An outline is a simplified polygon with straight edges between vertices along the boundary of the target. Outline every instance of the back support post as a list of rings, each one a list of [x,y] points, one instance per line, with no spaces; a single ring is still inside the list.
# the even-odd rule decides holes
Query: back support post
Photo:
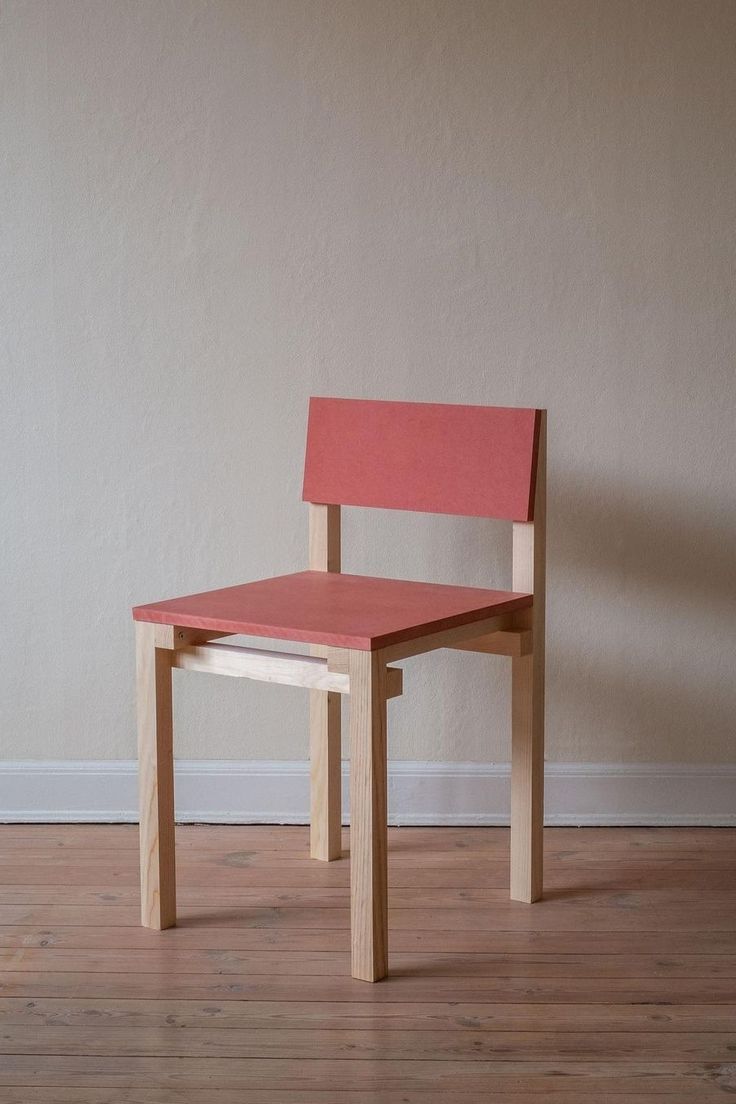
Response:
[[[341,857],[341,695],[330,691],[310,690],[310,853],[313,858],[328,861]],[[309,570],[340,572],[341,560],[340,506],[309,503]],[[313,654],[323,654],[323,650],[319,646],[311,648]]]
[[[540,413],[539,437],[533,520],[525,523],[516,521],[513,526],[513,590],[534,594],[533,608],[527,613],[532,634],[532,653],[512,657],[512,766],[511,789],[511,866],[510,897],[515,900],[531,903],[542,896],[543,880],[544,728],[546,486],[546,410]]]

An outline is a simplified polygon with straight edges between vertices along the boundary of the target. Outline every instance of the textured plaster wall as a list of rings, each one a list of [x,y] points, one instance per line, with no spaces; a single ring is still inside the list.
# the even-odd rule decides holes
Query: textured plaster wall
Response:
[[[0,7],[2,106],[2,625],[2,754],[7,757],[132,757],[134,750],[131,604],[303,568],[307,520],[299,489],[308,394],[548,406],[550,442],[548,757],[560,760],[725,761],[732,757],[734,705],[734,263],[736,92],[736,5],[730,0],[238,0],[5,0]],[[397,758],[501,760],[508,757],[505,661],[444,653],[410,663],[404,699],[391,705],[391,752]],[[481,585],[509,585],[509,535],[502,526],[475,520],[353,511],[346,516],[345,569]],[[301,691],[176,673],[178,749],[187,758],[304,758],[306,703]]]

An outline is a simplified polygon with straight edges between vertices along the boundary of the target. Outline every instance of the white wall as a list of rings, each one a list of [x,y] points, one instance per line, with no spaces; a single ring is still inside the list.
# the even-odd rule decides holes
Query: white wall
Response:
[[[2,533],[2,756],[11,759],[129,759],[134,753],[131,604],[303,568],[307,514],[299,498],[306,406],[309,393],[548,407],[550,441],[549,758],[561,761],[725,762],[734,756],[734,260],[736,92],[736,5],[730,0],[330,0],[49,0],[6,1],[0,10],[3,135]],[[500,761],[508,758],[505,661],[442,652],[407,665],[405,698],[392,705],[391,755],[399,759]],[[509,538],[503,527],[473,520],[352,511],[347,516],[345,569],[481,585],[508,585]],[[301,691],[176,674],[178,746],[184,758],[300,759],[306,755],[306,705]]]

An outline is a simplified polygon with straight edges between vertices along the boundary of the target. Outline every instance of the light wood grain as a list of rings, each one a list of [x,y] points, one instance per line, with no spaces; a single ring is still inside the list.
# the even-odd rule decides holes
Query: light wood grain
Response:
[[[513,630],[526,627],[522,620],[527,611],[523,610],[495,615],[475,622],[433,632],[404,641],[389,645],[382,650],[386,663],[405,659],[439,649],[455,647],[465,641],[487,636],[502,630]]]
[[[245,1104],[251,1104],[253,1094],[267,1088],[291,1091],[298,1102],[300,1092],[317,1084],[341,1092],[363,1089],[373,1104],[385,1091],[407,1093],[444,1092],[450,1104],[457,1104],[459,1093],[475,1094],[475,1104],[488,1100],[488,1086],[493,1083],[495,1100],[517,1101],[520,1093],[536,1093],[541,1101],[553,1100],[564,1082],[564,1104],[569,1104],[568,1092],[580,1092],[587,1101],[601,1101],[606,1093],[618,1104],[626,1092],[651,1095],[655,1104],[672,1093],[690,1093],[690,1104],[724,1104],[723,1086],[730,1093],[736,1085],[733,1069],[725,1060],[720,1063],[665,1059],[578,1058],[561,1057],[556,1060],[504,1060],[503,1053],[495,1060],[388,1060],[377,1063],[375,1058],[302,1059],[142,1056],[119,1055],[51,1056],[41,1063],[36,1055],[7,1055],[0,1066],[0,1085],[69,1086],[92,1084],[101,1089],[166,1087],[197,1090],[209,1097],[213,1087],[246,1091]]]
[[[597,954],[604,948],[609,954],[626,955],[631,952],[632,938],[630,930],[585,931],[574,927],[574,917],[569,930],[516,931],[500,928],[493,931],[492,938],[480,927],[458,931],[438,929],[395,929],[391,935],[391,952],[420,952],[426,956],[445,954],[468,955],[486,952],[490,946],[507,955],[568,953]],[[294,951],[299,950],[324,951],[336,949],[334,929],[315,927],[252,927],[245,924],[213,927],[199,922],[202,900],[192,922],[188,921],[167,933],[167,939],[177,951],[186,950],[232,951],[247,950]],[[107,913],[107,922],[95,928],[92,923],[59,925],[10,924],[0,929],[0,947],[9,948],[110,949],[149,949],[151,938],[147,929],[140,928],[133,910],[126,908],[119,924],[117,914]],[[734,953],[733,936],[725,924],[721,930],[658,931],[638,929],[635,944],[643,952],[670,957],[685,954],[724,956]],[[77,915],[82,922],[85,896],[80,892]],[[397,892],[389,886],[391,900]]]
[[[612,854],[598,863],[592,856],[568,856],[548,866],[549,901],[561,909],[572,905],[586,894],[595,899],[599,890],[623,893],[628,904],[632,890],[666,889],[676,877],[683,890],[708,889],[716,873],[723,879],[723,888],[734,888],[733,865],[726,860],[699,865],[697,857],[682,860],[653,855],[651,870],[643,860],[614,860]],[[259,854],[240,850],[209,862],[206,854],[189,851],[180,856],[178,867],[189,892],[214,886],[223,890],[265,886],[278,887],[286,896],[305,887],[331,889],[349,885],[349,862],[331,864],[313,872],[289,852]],[[55,862],[51,856],[40,859],[29,856],[28,862],[0,863],[0,881],[6,888],[2,898],[9,903],[12,891],[22,899],[24,882],[36,895],[46,887],[98,887],[108,882],[122,894],[138,883],[138,874],[126,855],[117,856],[101,853],[95,861]],[[391,851],[392,885],[397,888],[465,891],[469,871],[476,871],[475,889],[492,890],[508,889],[508,856],[488,855],[480,871],[465,856],[446,853],[417,856],[413,863],[409,853]],[[50,903],[51,894],[46,892],[40,903]],[[34,873],[39,881],[33,884]]]
[[[202,1104],[202,1089],[185,1087],[131,1088],[121,1087],[113,1090],[77,1088],[30,1088],[9,1086],[4,1091],[3,1104]],[[368,1104],[366,1090],[342,1088],[336,1091],[329,1089],[313,1091],[309,1089],[249,1089],[245,1098],[242,1091],[207,1088],[207,1100],[213,1104]],[[448,1104],[447,1092],[411,1088],[399,1090],[369,1090],[369,1104]],[[596,1094],[596,1104],[653,1104],[652,1097],[633,1090],[610,1094],[605,1092]],[[493,1104],[540,1104],[539,1093],[502,1092],[493,1094]],[[697,1104],[724,1104],[723,1096],[717,1088],[705,1086],[698,1089]],[[686,1090],[656,1097],[658,1104],[693,1104],[692,1093]],[[452,1092],[451,1104],[482,1104],[486,1097],[475,1092]],[[590,1104],[590,1094],[584,1091],[566,1091],[564,1104]]]
[[[550,902],[549,909],[532,910],[519,908],[503,910],[494,904],[483,911],[469,908],[414,908],[404,906],[390,909],[392,932],[438,931],[471,932],[481,929],[486,935],[481,949],[491,949],[494,934],[515,926],[520,933],[550,933],[584,929],[591,933],[651,931],[659,927],[660,910],[654,906],[635,908],[612,905],[608,908],[579,904],[563,911]],[[200,903],[179,907],[179,921],[191,926],[208,924],[217,928],[260,928],[266,931],[306,928],[347,932],[351,926],[349,908],[307,907],[296,909],[230,904],[217,907],[207,903],[202,893]],[[46,902],[38,905],[0,905],[0,925],[41,925],[45,919],[50,926],[81,926],[87,916],[97,924],[109,923],[112,918],[110,905],[58,905]],[[731,906],[716,907],[706,916],[690,907],[673,907],[667,910],[673,932],[727,932],[734,920]],[[138,909],[120,906],[115,913],[115,924],[131,925],[136,924]]]
[[[303,976],[342,977],[348,973],[349,950],[347,940],[338,935],[331,950],[282,950],[277,959],[271,949],[229,950],[216,954],[210,949],[183,948],[167,962],[163,962],[159,948],[149,946],[126,949],[91,950],[79,948],[35,947],[25,949],[21,959],[13,949],[0,949],[0,967],[7,973],[44,971],[66,973],[106,970],[126,973],[140,969],[163,975],[175,974],[184,967],[189,975],[209,975],[216,958],[220,974],[251,978],[261,975],[293,977]],[[453,977],[462,985],[467,978],[506,979],[513,988],[511,979],[528,978],[537,981],[564,980],[571,976],[589,979],[630,978],[643,979],[727,980],[736,978],[736,958],[732,955],[695,955],[665,956],[654,954],[547,954],[542,957],[536,954],[444,953],[433,954],[432,973],[436,978]],[[392,977],[409,977],[425,973],[424,952],[394,952],[392,956]]]
[[[136,657],[139,777],[141,921],[145,927],[163,929],[176,924],[176,910],[173,739],[171,665],[172,652],[155,646],[155,627],[147,623],[136,622]]]
[[[363,1060],[385,1063],[393,1061],[462,1061],[470,1067],[479,1062],[544,1061],[554,1063],[560,1055],[560,1041],[554,1031],[517,1032],[505,1030],[499,1039],[491,1032],[467,1032],[455,1034],[434,1030],[396,1031],[390,1027],[362,1029],[283,1028],[276,1034],[268,1030],[167,1025],[152,1031],[146,1027],[126,1027],[117,1031],[116,1054],[134,1057],[217,1057],[227,1060],[249,1059],[344,1060],[345,1053],[358,1052]],[[568,1034],[565,1044],[580,1060],[718,1061],[733,1039],[732,1032],[699,1032],[695,1039],[685,1034],[646,1032],[607,1032],[604,1040],[598,1032],[582,1031]],[[47,1046],[71,1056],[106,1056],[111,1048],[108,1029],[94,1025],[76,1028],[72,1034],[64,1026],[49,1025],[43,1028]],[[0,1036],[0,1055],[34,1054],[38,1047],[38,1027],[34,1025],[7,1025]]]
[[[648,862],[651,856],[661,862],[670,851],[670,859],[678,862],[691,857],[704,861],[721,859],[734,865],[734,829],[719,827],[626,827],[555,827],[546,829],[545,854],[584,861],[594,854],[597,859],[609,854],[619,863],[625,855]],[[0,857],[14,850],[36,847],[46,852],[67,848],[93,853],[101,849],[128,850],[138,848],[137,826],[132,824],[96,824],[93,829],[83,824],[9,824],[0,826],[1,838]],[[255,849],[260,853],[273,850],[302,851],[310,831],[306,825],[209,825],[204,833],[200,825],[180,825],[177,832],[177,848],[201,851],[238,847]],[[465,853],[473,851],[508,853],[509,828],[499,826],[427,827],[417,826],[392,826],[388,829],[392,852]],[[349,833],[346,827],[343,838],[347,844]]]
[[[310,693],[310,852],[312,858],[323,861],[331,861],[340,857],[342,849],[341,838],[342,807],[341,796],[341,700],[338,694],[313,689]],[[309,570],[341,572],[341,512],[339,506],[309,503]],[[311,649],[313,654],[321,655],[326,650],[316,646]]]
[[[258,681],[297,686],[344,694],[349,692],[349,680],[346,676],[329,671],[326,660],[318,657],[224,644],[213,644],[209,643],[179,648],[172,655],[172,666],[186,670],[252,679]]]
[[[246,1098],[242,1091],[207,1087],[207,1102],[213,1104],[448,1104],[446,1092],[411,1088],[388,1091],[333,1089],[248,1089]],[[4,1089],[3,1104],[202,1104],[202,1089],[179,1086],[174,1088],[119,1087],[110,1094],[104,1089],[9,1086]],[[595,1104],[654,1104],[651,1095],[625,1091],[597,1094]],[[539,1093],[494,1092],[492,1104],[540,1104]],[[697,1104],[725,1104],[720,1089],[704,1085],[698,1088]],[[656,1096],[657,1104],[694,1104],[691,1092],[685,1091]],[[475,1092],[453,1092],[449,1104],[482,1104],[486,1098]],[[566,1091],[563,1104],[590,1104],[590,1095],[586,1092]]]
[[[389,975],[380,985],[358,986],[349,975],[324,974],[288,975],[281,973],[253,975],[220,975],[214,963],[211,974],[188,974],[182,969],[162,973],[141,972],[124,974],[96,969],[67,972],[25,971],[9,972],[3,981],[3,996],[29,999],[83,997],[92,1001],[113,995],[119,999],[155,999],[227,1002],[271,999],[275,1001],[304,1000],[394,1002],[398,1000],[422,1003],[435,1001],[466,1003],[487,1001],[496,1004],[547,1004],[553,1020],[557,1004],[633,1005],[708,1004],[734,1005],[734,979],[648,978],[502,978],[432,976],[429,964],[412,975]],[[355,989],[371,994],[361,999]]]
[[[387,751],[385,677],[385,661],[381,652],[351,651],[349,657],[351,692],[350,706],[351,804],[351,922],[352,976],[372,983],[379,980],[388,972],[387,797]]]
[[[532,653],[512,657],[512,769],[511,792],[511,865],[510,892],[513,899],[530,903],[539,899],[543,891],[544,722],[545,697],[544,684],[545,652],[546,498],[546,412],[541,412],[540,429],[533,522],[513,524],[513,590],[534,594],[533,608],[525,614],[530,617],[533,645]]]
[[[309,503],[309,569],[315,571],[341,572],[341,510],[339,505],[331,505],[316,503]]]
[[[341,827],[341,699],[339,694],[312,690],[310,695],[310,853],[312,858],[324,861],[331,861],[340,857],[342,852]]]
[[[165,624],[151,623],[155,646],[162,649],[173,650],[233,635],[234,634]]]
[[[698,871],[720,871],[724,880],[723,890],[736,888],[736,860],[727,849],[677,849],[673,847],[620,850],[605,847],[603,840],[597,852],[596,829],[588,835],[589,845],[556,846],[554,840],[559,829],[547,828],[545,834],[545,852],[551,872],[574,878],[576,870],[583,870],[586,880],[583,887],[591,894],[611,876],[623,874],[624,882],[615,881],[622,888],[639,871],[677,876]],[[238,826],[233,826],[231,841],[221,833],[212,837],[222,842],[198,846],[190,833],[178,847],[183,862],[192,867],[207,868],[207,877],[216,874],[218,868],[261,869],[272,871],[301,869],[311,874],[310,864],[305,861],[303,844],[309,835],[307,831],[286,838],[282,847],[275,846],[272,835],[261,847],[250,832],[240,833]],[[403,872],[431,869],[445,874],[460,869],[477,869],[479,855],[489,864],[502,864],[508,855],[508,846],[501,843],[509,835],[489,836],[487,846],[454,846],[449,842],[435,849],[428,841],[426,831],[405,827],[388,828],[393,869]],[[86,848],[46,848],[30,843],[23,849],[0,848],[0,881],[13,882],[18,872],[25,870],[31,884],[39,884],[34,872],[38,865],[55,864],[59,876],[53,882],[65,881],[77,868],[87,876],[96,868],[131,871],[131,846],[111,847],[108,842]],[[316,879],[349,869],[345,863],[315,871]],[[349,850],[350,831],[343,828],[343,850]],[[494,883],[482,876],[480,886],[490,888]],[[178,826],[178,836],[193,826]],[[138,834],[134,827],[128,838],[132,841]],[[118,826],[118,830],[128,833],[128,826]],[[25,858],[34,864],[31,871]],[[595,870],[599,875],[588,881]],[[215,833],[218,826],[207,826]]]
[[[550,1031],[550,1007],[545,1004],[509,1004],[400,1001],[377,1003],[373,1001],[229,1000],[214,1006],[205,1000],[100,998],[94,1000],[78,996],[65,998],[41,998],[30,1002],[20,998],[0,998],[0,1029],[9,1025],[70,1028],[96,1026],[157,1029],[167,1027],[218,1028],[222,1030],[270,1030],[276,1035],[281,1028],[292,1031],[306,1029],[337,1030],[387,1030],[402,1032],[434,1030],[471,1036],[481,1033]],[[736,1004],[670,1005],[665,1013],[655,1005],[570,1004],[556,1004],[554,1011],[554,1031],[560,1033],[648,1032],[676,1037],[682,1032],[707,1033],[733,1031]]]

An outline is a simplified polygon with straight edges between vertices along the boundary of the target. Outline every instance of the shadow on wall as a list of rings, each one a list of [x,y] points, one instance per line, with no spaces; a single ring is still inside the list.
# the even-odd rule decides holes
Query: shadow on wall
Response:
[[[733,551],[736,546],[736,510],[728,508],[721,498],[689,495],[682,490],[648,488],[644,483],[567,471],[550,479],[548,702],[551,758],[596,760],[729,761],[732,757],[733,721],[736,712],[732,625],[736,611],[736,574]],[[712,663],[714,643],[721,640],[720,663]]]

